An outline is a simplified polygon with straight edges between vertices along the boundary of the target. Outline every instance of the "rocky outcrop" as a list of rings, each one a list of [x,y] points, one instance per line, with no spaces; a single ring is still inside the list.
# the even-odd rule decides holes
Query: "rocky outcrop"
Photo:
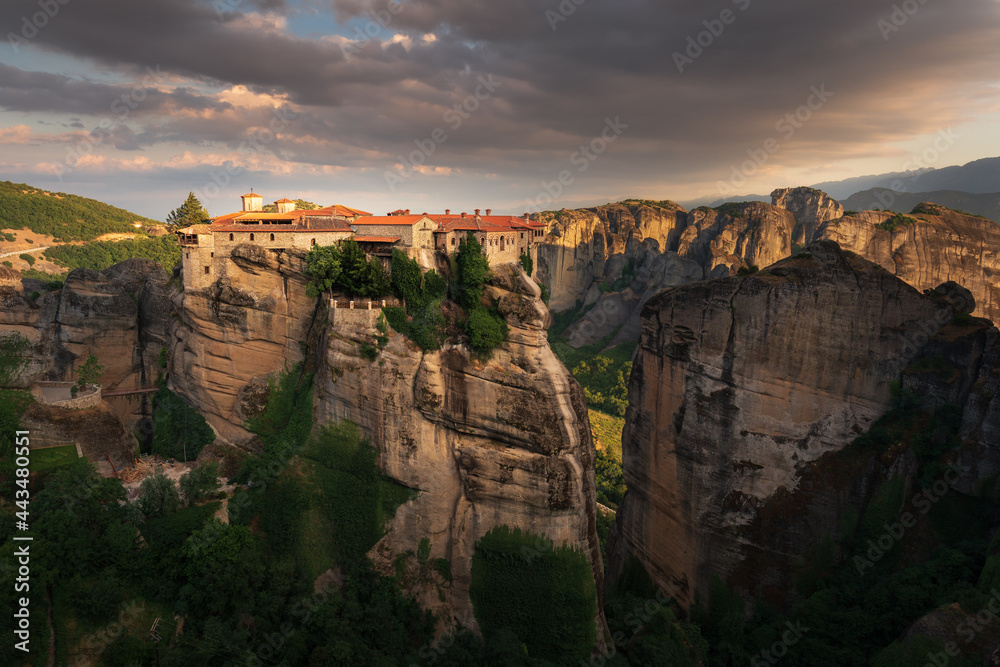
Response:
[[[189,401],[203,414],[225,444],[245,446],[254,438],[242,426],[246,417],[260,407],[246,403],[260,400],[267,376],[290,367],[303,359],[306,339],[317,312],[317,299],[306,297],[305,252],[293,250],[268,250],[255,246],[245,245],[234,248],[231,258],[221,265],[220,274],[209,289],[180,291],[172,298],[177,318],[171,326],[170,386]]]
[[[546,333],[549,317],[540,300],[539,288],[515,267],[500,268],[489,290],[510,328],[509,340],[487,360],[477,359],[465,345],[447,344],[439,352],[423,353],[404,337],[390,331],[388,344],[375,362],[360,356],[360,344],[373,341],[374,328],[336,323],[330,331],[315,385],[315,417],[319,423],[347,419],[355,421],[380,453],[380,464],[385,474],[419,493],[398,509],[385,537],[370,554],[378,567],[391,574],[394,555],[417,549],[423,537],[431,539],[431,557],[449,559],[454,582],[446,593],[425,596],[424,601],[450,623],[476,628],[468,595],[471,561],[476,541],[494,526],[505,524],[548,536],[555,542],[579,546],[589,558],[600,591],[602,566],[595,521],[594,455],[583,392],[547,346]],[[599,637],[603,637],[603,620],[598,613]]]
[[[776,189],[771,195],[773,205],[787,210],[792,213],[797,222],[792,239],[793,244],[803,246],[813,240],[817,230],[823,223],[840,218],[844,215],[844,206],[821,191],[807,187]]]
[[[612,334],[614,344],[634,340],[638,334],[641,308],[654,294],[666,288],[708,278],[735,274],[741,267],[766,266],[790,254],[795,218],[786,210],[759,202],[727,205],[717,209],[701,208],[688,212],[671,202],[628,202],[579,211],[563,211],[547,219],[548,229],[544,244],[538,248],[538,278],[551,291],[550,307],[556,312],[582,306],[582,315],[565,333],[575,347],[594,343]]]
[[[928,289],[948,280],[955,281],[970,290],[977,303],[976,314],[1000,324],[1000,225],[984,218],[962,214],[932,203],[924,203],[917,208],[919,212],[906,215],[910,222],[889,230],[877,227],[893,217],[893,212],[867,211],[826,222],[816,231],[816,239],[831,240],[871,261],[876,263],[919,290]]]
[[[839,545],[841,520],[848,508],[860,514],[882,476],[915,474],[912,455],[881,462],[869,457],[846,473],[830,460],[890,408],[890,384],[912,369],[903,381],[919,383],[918,395],[965,406],[962,436],[968,442],[960,487],[970,489],[981,476],[993,474],[1000,460],[1000,411],[997,330],[981,319],[961,327],[952,320],[975,307],[967,291],[952,283],[928,297],[879,267],[826,241],[808,245],[802,253],[751,276],[725,278],[667,290],[646,304],[630,385],[630,401],[623,438],[624,470],[628,489],[609,544],[609,581],[620,573],[627,558],[634,555],[658,584],[687,606],[716,573],[738,589],[776,604],[788,604],[796,563],[811,545],[830,535]],[[943,356],[963,365],[962,382],[952,378],[935,389],[936,375],[923,373],[910,363],[922,355]]]
[[[78,268],[68,275],[63,288],[32,299],[19,292],[7,292],[4,296],[4,307],[0,313],[0,327],[22,333],[34,344],[33,362],[21,379],[25,383],[33,379],[69,380],[72,369],[93,353],[104,368],[101,383],[106,390],[147,386],[156,378],[153,372],[160,350],[167,342],[166,331],[170,310],[167,306],[167,274],[157,262],[145,259],[129,259],[101,272]]]

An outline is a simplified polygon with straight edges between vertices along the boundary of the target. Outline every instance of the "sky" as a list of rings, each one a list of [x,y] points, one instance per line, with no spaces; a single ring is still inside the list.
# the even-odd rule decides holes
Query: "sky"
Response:
[[[160,220],[193,190],[213,216],[240,209],[239,196],[252,189],[271,201],[284,197],[360,208],[379,214],[400,208],[432,212],[488,209],[510,215],[635,198],[679,200],[709,199],[877,173],[954,165],[1000,154],[1000,0],[838,0],[502,0],[3,0],[0,7],[0,178],[99,199]]]

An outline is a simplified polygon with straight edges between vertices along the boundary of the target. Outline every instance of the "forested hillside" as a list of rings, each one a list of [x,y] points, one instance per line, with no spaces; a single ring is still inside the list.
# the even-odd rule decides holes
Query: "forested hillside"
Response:
[[[0,229],[28,229],[35,233],[52,235],[58,242],[89,241],[108,233],[135,233],[134,223],[157,224],[161,223],[99,201],[70,194],[43,191],[26,184],[0,181]]]

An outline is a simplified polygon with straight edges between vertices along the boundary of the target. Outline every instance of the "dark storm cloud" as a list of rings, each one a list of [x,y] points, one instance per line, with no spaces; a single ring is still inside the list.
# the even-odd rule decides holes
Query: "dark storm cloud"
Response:
[[[363,0],[332,0],[325,6],[341,20],[353,19],[366,26],[377,17],[391,16],[371,44],[354,43],[349,58],[336,40],[302,39],[241,13],[255,8],[291,15],[295,3],[224,0],[233,11],[218,13],[214,2],[92,0],[68,3],[31,41],[32,45],[93,60],[104,68],[139,74],[150,65],[176,75],[282,94],[308,111],[289,127],[284,151],[305,161],[345,162],[375,155],[391,160],[444,124],[443,113],[475,92],[481,75],[493,75],[502,85],[455,129],[428,164],[548,175],[575,148],[598,134],[606,118],[620,117],[630,127],[605,159],[623,180],[648,175],[712,174],[775,134],[776,123],[808,101],[812,86],[825,86],[834,96],[783,148],[783,161],[855,156],[875,143],[896,141],[963,120],[963,98],[986,90],[1000,69],[1000,4],[993,0],[910,0],[917,11],[893,18],[893,2],[793,0],[650,1],[566,0],[413,0],[398,6]],[[0,105],[11,110],[101,113],[118,92],[109,86],[0,67]],[[238,142],[245,129],[222,118],[175,119],[159,131],[137,136],[136,141],[174,140]],[[38,8],[33,0],[7,0],[0,8],[0,26],[17,26]],[[195,93],[150,94],[155,105],[211,106],[210,99]],[[335,156],[325,145],[296,145],[293,138],[309,136],[341,147]],[[410,47],[383,43],[399,30],[414,40]],[[435,34],[435,41],[420,41],[425,32]]]

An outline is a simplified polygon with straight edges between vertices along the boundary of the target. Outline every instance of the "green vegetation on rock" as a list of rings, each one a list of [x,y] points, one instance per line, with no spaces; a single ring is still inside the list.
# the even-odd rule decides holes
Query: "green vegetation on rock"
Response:
[[[586,659],[592,652],[596,638],[594,619],[596,611],[596,590],[587,557],[577,549],[567,546],[556,546],[547,538],[503,525],[493,529],[477,541],[472,561],[469,593],[477,620],[487,642],[504,632],[512,633],[525,648],[529,657],[573,662]]]
[[[169,274],[181,260],[181,251],[175,235],[167,235],[153,238],[141,236],[136,238],[119,241],[99,241],[78,245],[63,245],[49,248],[44,251],[45,256],[56,264],[72,269],[81,267],[101,271],[127,259],[136,258],[147,258],[158,262]]]

